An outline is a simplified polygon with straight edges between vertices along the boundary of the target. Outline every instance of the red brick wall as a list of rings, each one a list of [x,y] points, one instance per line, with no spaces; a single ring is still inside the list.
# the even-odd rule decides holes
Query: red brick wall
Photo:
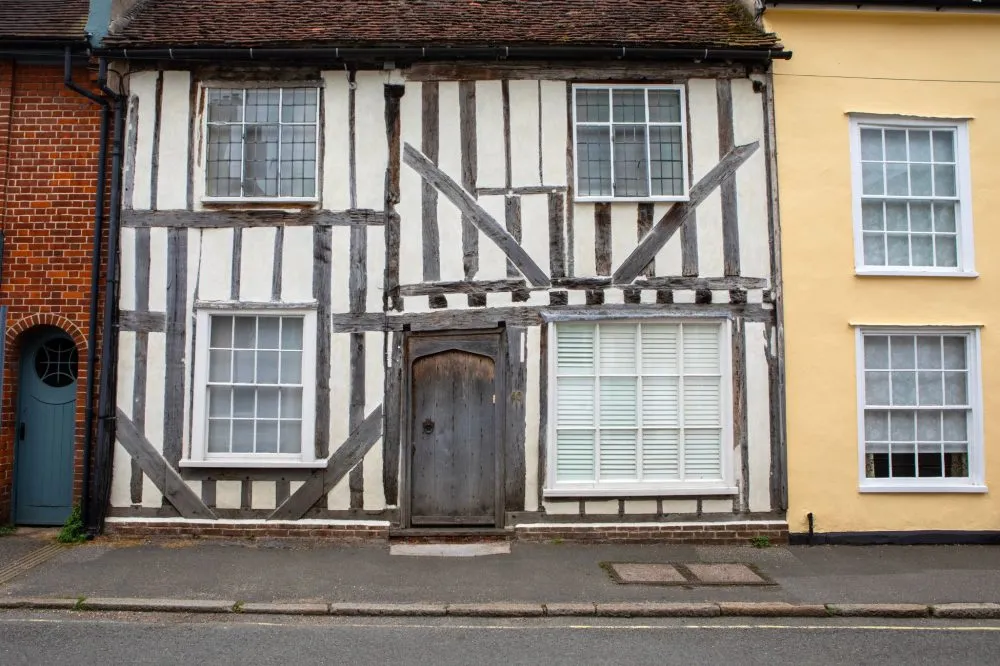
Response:
[[[14,458],[18,373],[22,334],[36,324],[59,325],[77,342],[79,358],[74,496],[79,497],[82,480],[82,443],[84,438],[85,386],[92,241],[99,144],[100,107],[64,87],[62,66],[44,66],[0,61],[0,224],[6,237],[0,282],[0,303],[8,307],[2,402],[0,406],[0,525],[10,520]],[[86,85],[92,75],[80,68],[74,74],[76,82]]]

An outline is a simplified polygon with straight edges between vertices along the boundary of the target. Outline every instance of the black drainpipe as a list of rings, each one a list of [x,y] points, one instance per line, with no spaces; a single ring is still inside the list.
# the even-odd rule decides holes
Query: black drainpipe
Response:
[[[64,55],[64,83],[66,87],[101,106],[101,117],[93,243],[91,258],[91,277],[86,368],[86,393],[81,511],[84,524],[89,526],[91,485],[91,462],[93,446],[94,398],[98,304],[100,280],[101,245],[105,210],[105,196],[107,176],[107,140],[109,117],[111,106],[108,100],[74,83],[72,79],[72,55],[70,47],[66,47]],[[102,58],[100,70],[101,79],[106,75],[106,61]]]
[[[117,384],[117,360],[119,317],[118,298],[120,278],[119,273],[119,244],[121,209],[122,170],[126,98],[108,87],[105,76],[100,79],[100,88],[114,103],[114,123],[112,139],[112,165],[108,238],[108,259],[102,334],[102,355],[100,387],[98,398],[97,446],[95,460],[95,491],[93,495],[94,509],[87,524],[88,534],[93,536],[101,533],[110,496],[117,404],[116,396]],[[107,72],[107,58],[100,58],[101,70]]]

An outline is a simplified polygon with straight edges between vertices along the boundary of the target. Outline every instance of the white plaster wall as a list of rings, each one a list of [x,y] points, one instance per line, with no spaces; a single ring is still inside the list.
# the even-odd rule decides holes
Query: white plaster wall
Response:
[[[479,187],[504,187],[506,183],[506,158],[503,134],[503,118],[502,85],[500,81],[478,81],[476,85],[476,111],[477,121],[476,125],[478,161],[477,182]]]
[[[719,513],[732,513],[733,509],[733,500],[729,499],[706,499],[702,501],[702,510],[704,514]]]
[[[638,227],[638,205],[633,203],[623,203],[611,205],[611,267],[613,273],[637,245]]]
[[[272,510],[276,508],[276,482],[272,481],[252,481],[251,504],[251,509],[259,509]]]
[[[400,201],[395,208],[400,217],[400,231],[401,237],[399,263],[400,284],[404,285],[421,283],[423,277],[422,248],[422,181],[419,175],[409,167],[401,163],[400,182]],[[422,84],[418,82],[406,83],[406,88],[400,104],[401,128],[401,145],[409,144],[418,150],[422,149]],[[406,298],[403,305],[409,310],[411,298]]]
[[[341,70],[323,72],[322,77],[324,82],[323,167],[322,200],[324,208],[332,210],[345,210],[350,208],[349,167],[349,89],[346,71]]]
[[[618,515],[618,499],[613,500],[598,500],[585,502],[585,515]]]
[[[715,166],[719,163],[718,110],[716,83],[715,79],[693,79],[688,82],[688,95],[693,176],[692,185],[696,183]],[[704,276],[722,276],[724,272],[722,227],[721,196],[717,188],[697,209],[699,275]]]
[[[525,421],[526,425],[525,438],[525,511],[538,511],[538,469],[540,458],[540,446],[539,437],[541,400],[540,383],[540,357],[541,327],[531,327],[526,330],[524,350],[526,363]]]
[[[121,277],[119,291],[119,307],[123,310],[134,310],[136,305],[135,276],[136,272],[135,260],[136,234],[135,229],[123,227],[120,232],[121,251],[119,264]]]
[[[167,263],[167,230],[163,228],[151,228],[150,233],[150,264],[148,268],[149,274],[149,306],[151,312],[162,312],[166,311]],[[191,249],[193,232],[189,232],[188,236],[189,254]],[[189,262],[189,272],[196,265]],[[122,272],[123,279],[126,274]]]
[[[350,403],[350,333],[339,333],[331,336],[330,418],[330,439],[329,450],[332,454],[346,439],[350,433],[349,423]]]
[[[134,374],[135,368],[134,363],[135,355],[136,333],[122,330],[119,334],[118,346],[117,389],[116,398],[118,408],[131,419],[133,418]]]
[[[761,323],[746,323],[748,444],[749,458],[749,507],[751,511],[770,511],[770,466],[771,462],[769,378],[766,352],[765,325]]]
[[[189,144],[187,137],[189,130],[191,73],[186,71],[166,71],[163,75],[160,130],[159,161],[157,192],[157,209],[187,209],[188,164]]]
[[[241,301],[266,302],[271,301],[271,292],[273,271],[274,245],[276,232],[274,228],[247,228],[242,231],[241,261],[240,270],[240,291],[239,296]]]
[[[384,334],[379,332],[367,332],[365,336],[366,349],[365,360],[365,417],[381,405],[384,397]],[[364,492],[363,503],[365,510],[379,510],[385,508],[386,503],[382,481],[382,470],[383,464],[382,439],[379,438],[364,458],[363,471]]]
[[[678,276],[682,274],[682,250],[681,233],[679,229],[657,254],[655,260],[655,276]],[[654,207],[652,226],[656,225],[659,220],[667,213],[674,204],[668,203],[657,203]],[[638,235],[636,245],[638,243]]]
[[[651,515],[657,513],[657,501],[645,499],[643,500],[626,500],[624,509],[626,514],[642,514]]]
[[[666,499],[661,501],[662,510],[664,515],[679,513],[695,513],[697,510],[697,500],[693,499]]]
[[[216,481],[216,508],[223,509],[237,509],[241,508],[241,495],[242,485],[241,481],[223,480]]]
[[[540,268],[544,274],[550,274],[549,235],[549,224],[548,199],[547,195],[530,195],[521,197],[522,215],[522,246]],[[528,303],[530,305],[547,305],[549,301],[548,293],[542,291],[532,291]]]
[[[761,95],[754,92],[750,79],[737,79],[732,81],[732,94],[734,110],[734,134],[736,146],[759,141],[759,148],[736,173],[740,247],[741,275],[755,277],[770,277],[770,249],[769,242],[766,157],[764,142],[764,122]]]
[[[511,169],[513,186],[541,185],[539,164],[540,154],[539,149],[541,131],[539,109],[539,85],[537,81],[525,80],[510,80],[509,85],[511,135]]]
[[[545,501],[543,505],[545,513],[549,515],[579,515],[579,501],[555,501],[551,502]]]
[[[540,81],[542,144],[542,180],[544,185],[567,185],[566,153],[568,142],[567,83],[560,81]]]
[[[479,270],[476,279],[485,280],[505,279],[507,276],[506,272],[507,262],[506,256],[495,243],[480,231],[478,235],[479,251]],[[504,196],[481,196],[478,204],[495,219],[501,227],[506,229],[506,204]]]
[[[129,507],[131,503],[130,481],[131,477],[131,457],[121,444],[116,441],[114,446],[112,479],[110,497],[110,503],[112,507]]]
[[[332,239],[331,266],[332,275],[331,290],[331,313],[345,313],[350,312],[350,287],[349,283],[350,269],[350,242],[351,228],[341,226],[331,228]]]
[[[282,300],[288,302],[305,302],[313,300],[313,229],[309,227],[285,227],[282,251]]]
[[[595,204],[574,204],[574,275],[580,277],[596,276],[595,243]]]
[[[199,231],[201,239],[200,270],[198,281],[199,298],[203,301],[226,301],[230,299],[232,267],[233,230],[224,228],[222,229],[207,229]]]
[[[384,113],[385,105],[384,85],[388,82],[384,72],[364,71],[356,74],[356,112],[355,116],[356,138],[357,207],[383,211],[385,196],[385,175],[388,156],[387,139]]]
[[[145,425],[146,436],[155,450],[163,452],[164,415],[164,403],[166,391],[165,377],[166,373],[166,333],[151,333],[148,335],[147,360]],[[185,409],[185,423],[187,418]]]
[[[130,93],[138,97],[136,155],[132,207],[137,210],[149,210],[151,203],[151,170],[156,119],[156,82],[158,74],[154,71],[134,72],[129,78]]]
[[[385,269],[385,231],[383,227],[368,227],[367,232],[367,287],[366,308],[368,312],[383,312],[383,300]]]
[[[457,182],[461,183],[461,160],[462,156],[460,128],[459,86],[458,82],[441,82],[439,86],[439,167]],[[441,280],[464,280],[461,215],[457,208],[443,195],[438,195],[438,220],[440,247]],[[413,170],[404,164],[403,170]]]
[[[184,314],[187,318],[185,329],[184,366],[186,370],[183,379],[184,388],[182,401],[184,417],[181,429],[182,447],[182,456],[190,453],[191,429],[192,423],[188,415],[192,413],[192,403],[193,397],[191,387],[192,375],[190,371],[194,357],[194,341],[196,335],[193,311],[193,306],[198,288],[197,277],[194,273],[199,265],[199,259],[202,255],[201,236],[189,230],[187,236],[187,246],[188,254],[187,261],[188,271],[186,283],[187,292],[186,296],[187,310]],[[165,332],[163,336],[165,346]]]

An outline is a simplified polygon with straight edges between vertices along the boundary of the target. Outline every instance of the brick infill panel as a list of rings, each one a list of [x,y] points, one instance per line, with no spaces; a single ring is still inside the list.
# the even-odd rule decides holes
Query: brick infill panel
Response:
[[[556,523],[541,525],[537,524],[515,527],[517,540],[531,542],[545,542],[554,541],[584,543],[622,543],[641,544],[662,543],[718,545],[745,545],[755,537],[764,537],[773,545],[782,545],[788,542],[787,524],[770,522],[762,524],[749,521],[734,523],[649,524],[635,523],[616,525],[560,524]]]

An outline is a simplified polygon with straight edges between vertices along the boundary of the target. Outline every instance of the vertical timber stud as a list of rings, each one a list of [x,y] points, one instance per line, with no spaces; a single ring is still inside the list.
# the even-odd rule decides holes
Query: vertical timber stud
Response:
[[[424,179],[422,184],[422,237],[423,281],[428,282],[440,280],[440,243],[438,221],[438,191]],[[422,98],[421,102],[422,112],[422,152],[436,165],[439,159],[439,85],[437,81],[427,81],[422,84]],[[429,297],[430,308],[447,308],[447,300],[442,294]]]
[[[398,500],[401,435],[400,431],[401,425],[403,374],[403,333],[395,330],[391,335],[391,366],[386,376],[385,419],[383,434],[383,487],[386,505],[391,506],[396,505]]]
[[[275,235],[272,268],[273,267],[272,279],[271,300],[277,302],[281,300],[282,286],[283,256],[283,246],[285,226],[280,225],[275,228]]]
[[[461,162],[462,186],[475,197],[477,182],[478,146],[477,148],[476,85],[475,81],[460,81],[459,86]],[[462,215],[462,246],[464,275],[466,280],[470,281],[474,279],[479,270],[478,242],[479,231],[467,216]],[[485,294],[479,293],[468,294],[468,305],[473,306],[485,306]]]
[[[612,252],[611,205],[607,203],[597,203],[594,208],[595,220],[595,257],[596,275],[601,276],[611,276]],[[599,305],[604,303],[604,291],[599,289],[587,290],[586,299],[587,305]]]
[[[233,227],[232,249],[231,262],[231,274],[230,297],[231,301],[239,301],[240,297],[240,279],[242,260],[242,249],[243,227],[238,225]]]
[[[738,215],[736,179],[735,173],[725,177],[720,186],[722,209],[724,276],[740,276],[740,261]],[[731,80],[719,78],[717,82],[719,153],[720,159],[724,157],[735,147]]]
[[[523,511],[525,504],[525,452],[526,430],[525,412],[526,378],[526,359],[524,355],[524,342],[526,338],[526,331],[522,328],[510,327],[505,329],[506,343],[507,379],[504,388],[507,396],[504,447],[505,511]]]
[[[401,198],[400,172],[401,166],[401,132],[400,101],[405,91],[405,87],[401,85],[387,85],[384,90],[385,100],[385,115],[388,155],[385,182],[384,212],[385,216],[385,282],[383,290],[383,309],[403,310],[403,300],[399,293],[400,255],[400,220],[395,209]]]
[[[733,393],[733,447],[738,448],[741,462],[740,473],[739,511],[744,513],[749,510],[749,464],[747,406],[747,372],[745,319],[738,315],[732,321],[732,371]]]
[[[353,225],[350,229],[349,252],[349,310],[353,315],[365,312],[367,295],[367,225]],[[349,388],[349,432],[353,432],[364,419],[366,346],[364,333],[351,333],[349,348],[350,383]],[[356,91],[355,73],[351,70],[349,89],[349,150],[350,202],[352,209],[357,207],[357,158]],[[364,464],[363,459],[349,474],[350,509],[363,509]]]
[[[572,82],[566,82],[567,110],[567,126],[568,130],[566,154],[567,185],[566,200],[567,201],[565,226],[566,230],[566,254],[567,260],[566,273],[569,278],[575,276],[574,202],[575,191],[574,122],[574,104]]]
[[[549,226],[550,256],[550,274],[552,278],[565,278],[564,218],[565,205],[563,195],[552,191],[548,196]]]
[[[144,331],[136,332],[134,359],[133,394],[132,415],[134,424],[139,433],[145,435],[146,386],[148,367],[148,333]],[[149,308],[150,229],[135,229],[135,306],[137,311],[146,312]],[[131,459],[130,500],[132,504],[137,505],[142,503],[143,472],[137,459]]]
[[[137,149],[139,97],[133,94],[129,99],[128,116],[128,122],[125,157],[124,161],[123,174],[122,205],[124,209],[131,210],[133,206],[133,200],[135,177],[135,162]]]
[[[507,195],[505,199],[505,227],[518,244],[522,239],[522,218],[521,197],[517,195]],[[530,297],[530,291],[526,289],[515,289],[512,293],[512,302],[526,302]],[[520,278],[521,274],[513,262],[508,258],[506,262],[507,277]]]
[[[184,406],[185,362],[188,257],[187,228],[170,228],[167,233],[167,261],[165,367],[164,427],[163,455],[169,465],[177,469],[182,453]]]
[[[549,379],[548,372],[548,335],[549,327],[543,323],[540,327],[539,360],[539,395],[537,399],[540,405],[539,414],[538,449],[537,488],[537,499],[539,511],[543,510],[544,491],[546,484],[547,449],[548,413],[548,383]]]
[[[681,238],[682,268],[682,275],[688,277],[697,277],[699,273],[698,252],[697,211],[693,210],[689,219],[682,226],[680,230]],[[686,107],[686,119],[688,172],[689,182],[694,183],[693,156],[690,103]],[[690,96],[685,82],[685,99],[690,100]]]
[[[186,207],[190,211],[194,210],[194,182],[195,166],[197,158],[196,150],[200,151],[200,143],[196,145],[196,123],[200,117],[199,106],[200,101],[198,96],[199,88],[198,80],[193,71],[190,77],[189,100],[189,107],[190,111],[188,131],[188,145]]]
[[[313,230],[313,295],[317,303],[316,375],[317,385],[315,399],[315,453],[317,458],[325,458],[329,455],[330,415],[331,332],[332,327],[331,310],[331,288],[332,228],[327,226],[315,226]]]
[[[155,90],[155,116],[153,128],[152,149],[152,153],[150,173],[150,210],[157,210],[158,206],[158,181],[160,144],[161,140],[160,127],[162,123],[162,110],[163,80],[164,74],[161,69],[157,74]]]
[[[501,83],[503,132],[505,160],[505,186],[509,191],[512,186],[511,127],[510,92],[508,79],[504,79]]]

